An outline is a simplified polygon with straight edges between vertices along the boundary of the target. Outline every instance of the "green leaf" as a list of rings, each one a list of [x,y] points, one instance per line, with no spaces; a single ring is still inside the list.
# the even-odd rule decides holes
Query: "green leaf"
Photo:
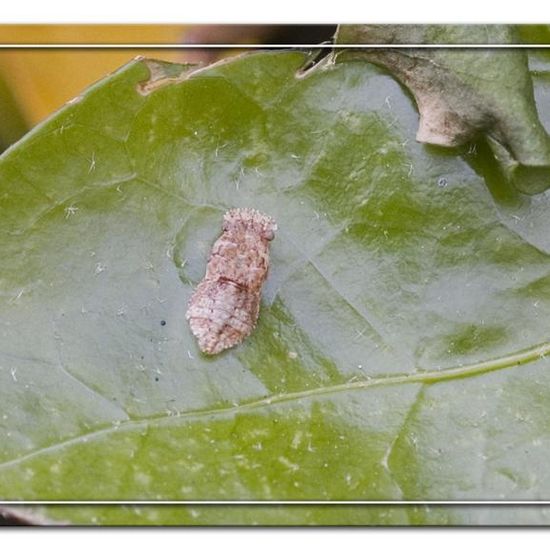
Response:
[[[63,523],[68,516],[77,525],[157,525],[238,525],[290,526],[301,525],[343,526],[358,525],[390,526],[395,525],[493,525],[498,526],[521,525],[548,525],[548,505],[504,504],[500,505],[477,504],[473,505],[399,505],[373,504],[276,505],[272,504],[240,505],[81,505],[20,506],[14,507],[8,519],[34,524]]]
[[[508,44],[521,42],[514,27],[501,25],[341,25],[337,34],[337,44],[489,44],[486,48],[363,49],[344,50],[337,56],[343,60],[362,59],[384,67],[406,86],[413,96],[421,115],[416,137],[420,142],[448,147],[456,147],[470,142],[486,134],[508,177],[521,192],[532,194],[541,192],[550,187],[550,139],[538,118],[525,50],[490,48],[491,44]],[[528,29],[524,29],[524,35],[529,35]]]
[[[303,72],[309,57],[294,51],[249,55],[202,70],[156,65],[155,85],[148,81],[152,62],[137,60],[99,83],[22,140],[0,159],[1,203],[0,333],[0,497],[6,500],[407,500],[548,499],[550,493],[549,458],[550,372],[546,367],[550,310],[550,194],[529,197],[492,183],[499,173],[490,154],[480,147],[457,157],[414,141],[418,117],[413,103],[394,80],[372,65],[350,62]],[[222,214],[230,207],[255,207],[274,217],[280,228],[272,245],[272,262],[257,329],[242,345],[212,358],[201,355],[185,320],[186,305],[195,284],[202,278],[211,245],[220,232]],[[259,507],[143,506],[45,507],[36,511],[50,520],[81,523],[323,523],[340,524],[477,523],[479,518],[465,508],[385,506],[273,506]],[[516,515],[533,524],[548,521],[543,507]],[[479,517],[497,524],[509,512],[488,508]],[[537,80],[537,95],[548,93],[547,79]]]

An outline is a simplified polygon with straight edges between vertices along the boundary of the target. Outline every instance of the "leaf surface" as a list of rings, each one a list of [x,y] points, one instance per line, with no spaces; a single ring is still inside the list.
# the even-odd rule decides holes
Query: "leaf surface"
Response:
[[[447,147],[455,147],[475,141],[480,136],[486,136],[508,178],[520,191],[530,194],[540,193],[550,187],[550,140],[538,117],[525,49],[499,49],[492,45],[520,44],[519,33],[509,25],[343,25],[338,29],[337,42],[341,44],[417,44],[488,45],[480,48],[395,48],[344,50],[337,56],[344,60],[363,59],[384,67],[406,86],[415,99],[420,115],[420,119],[416,137],[420,142]]]
[[[27,136],[0,159],[2,256],[0,275],[0,494],[4,500],[403,500],[550,499],[548,332],[550,313],[550,242],[549,193],[528,198],[509,187],[490,184],[499,173],[482,149],[454,157],[414,141],[418,117],[413,103],[392,78],[371,65],[349,62],[301,74],[308,57],[295,51],[254,54],[202,70],[167,66],[164,85],[147,86],[152,62],[140,59],[101,82]],[[272,245],[272,268],[265,288],[258,328],[241,346],[213,358],[201,356],[184,317],[187,301],[204,271],[210,248],[220,231],[222,214],[231,207],[254,207],[276,218],[280,229]],[[110,506],[45,508],[46,516],[63,521],[111,523],[224,523],[363,523],[450,523],[477,521],[463,509],[387,506],[226,508]],[[542,524],[547,517],[543,508],[521,515]],[[537,98],[548,92],[545,79],[537,80]],[[500,522],[503,513],[488,510],[484,517]]]

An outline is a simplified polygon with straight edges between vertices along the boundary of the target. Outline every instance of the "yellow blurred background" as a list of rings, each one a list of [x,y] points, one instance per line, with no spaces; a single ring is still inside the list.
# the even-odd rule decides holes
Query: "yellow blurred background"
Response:
[[[11,49],[0,51],[0,76],[13,95],[23,117],[29,126],[33,126],[60,107],[67,101],[79,94],[83,89],[129,61],[137,55],[146,55],[170,61],[181,61],[185,56],[185,51],[165,49],[156,50],[144,49],[128,50],[32,49]],[[47,44],[150,43],[177,44],[182,42],[186,27],[179,25],[0,25],[0,44]]]

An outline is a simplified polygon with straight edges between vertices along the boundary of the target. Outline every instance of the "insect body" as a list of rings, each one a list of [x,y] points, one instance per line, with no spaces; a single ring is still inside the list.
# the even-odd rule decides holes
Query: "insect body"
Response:
[[[216,354],[243,341],[254,329],[259,313],[262,286],[267,276],[269,265],[269,243],[273,238],[277,227],[273,219],[253,209],[234,209],[225,213],[223,221],[223,233],[213,245],[205,276],[191,297],[186,317],[202,351],[208,354]]]

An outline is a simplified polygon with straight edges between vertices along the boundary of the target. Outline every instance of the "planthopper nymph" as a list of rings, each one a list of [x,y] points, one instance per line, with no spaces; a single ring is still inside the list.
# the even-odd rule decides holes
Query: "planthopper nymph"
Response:
[[[267,276],[269,265],[269,243],[274,237],[277,226],[273,219],[253,209],[230,209],[224,216],[221,236],[214,243],[207,266],[204,279],[200,282],[190,300],[186,317],[202,351],[207,354],[215,354],[241,343],[254,329],[259,313],[262,286]]]

